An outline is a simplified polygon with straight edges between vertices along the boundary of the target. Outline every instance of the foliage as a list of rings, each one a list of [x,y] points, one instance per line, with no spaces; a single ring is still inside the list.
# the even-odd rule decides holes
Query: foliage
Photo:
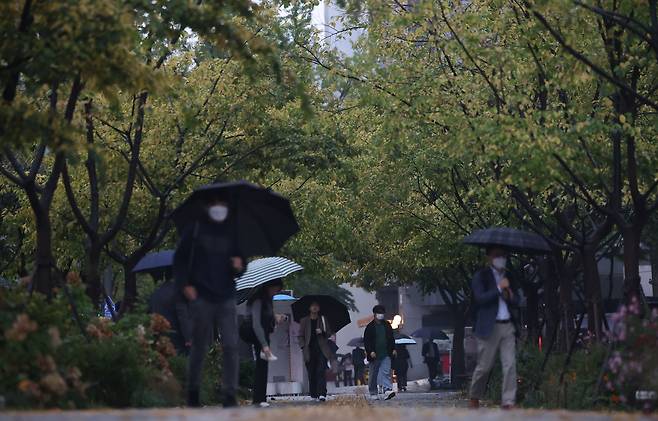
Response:
[[[636,402],[635,391],[648,391],[658,394],[658,356],[655,351],[658,344],[658,309],[645,316],[641,317],[641,308],[636,300],[628,306],[622,306],[614,316],[612,332],[610,337],[612,352],[607,362],[607,369],[603,379],[606,387],[610,394],[610,403],[619,407],[641,407],[644,403]]]
[[[171,373],[169,360],[176,353],[166,334],[169,328],[168,322],[160,316],[132,315],[115,324],[108,320],[95,317],[93,307],[74,276],[71,281],[48,302],[41,294],[30,295],[22,288],[0,289],[0,328],[2,335],[0,342],[0,379],[0,391],[10,407],[83,407],[100,405],[119,406],[149,406],[178,404],[181,397],[181,386]],[[72,315],[73,310],[77,316],[77,321]]]
[[[533,345],[525,345],[518,350],[517,359],[517,369],[518,381],[517,400],[518,404],[524,407],[554,409],[560,408],[573,410],[598,408],[605,407],[605,402],[602,398],[602,393],[598,390],[601,368],[605,360],[606,351],[605,347],[599,344],[592,344],[586,347],[574,351],[569,365],[565,367],[567,354],[557,354],[550,357],[544,369],[541,368],[546,355]],[[500,362],[495,367],[489,380],[488,397],[495,402],[500,402],[501,396],[502,374]]]

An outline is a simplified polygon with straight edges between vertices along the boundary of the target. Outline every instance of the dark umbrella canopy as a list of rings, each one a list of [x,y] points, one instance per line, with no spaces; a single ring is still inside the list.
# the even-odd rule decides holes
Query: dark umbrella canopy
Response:
[[[347,344],[347,346],[354,347],[363,347],[364,345],[364,341],[363,337],[358,337],[351,339]]]
[[[151,271],[151,270],[164,268],[172,266],[173,262],[174,250],[163,250],[165,251],[156,252],[148,254],[142,258],[132,270],[134,273],[147,272]]]
[[[493,227],[474,231],[464,239],[464,243],[482,247],[497,246],[512,252],[528,253],[533,254],[543,254],[551,251],[549,245],[540,235],[507,227]]]
[[[350,323],[350,318],[347,306],[331,296],[327,295],[305,295],[292,304],[293,317],[298,323],[301,319],[309,314],[309,307],[313,302],[317,302],[320,307],[320,314],[326,317],[335,333]]]
[[[433,339],[442,340],[447,340],[450,338],[443,331],[437,328],[433,327],[424,327],[417,330],[411,334],[411,336],[424,339],[435,340]]]
[[[220,198],[229,202],[230,212],[228,222],[232,225],[232,229],[238,243],[238,248],[244,257],[275,255],[288,239],[298,232],[299,228],[288,200],[282,196],[270,190],[245,181],[235,181],[237,182],[217,183],[203,186],[195,190],[171,215],[180,234],[187,226],[207,217],[205,213],[208,200],[215,198]]]

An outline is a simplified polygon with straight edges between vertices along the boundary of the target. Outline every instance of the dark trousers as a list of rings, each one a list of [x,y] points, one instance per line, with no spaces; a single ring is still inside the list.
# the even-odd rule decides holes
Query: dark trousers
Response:
[[[201,383],[203,362],[213,337],[213,327],[217,324],[221,338],[223,354],[223,365],[222,382],[223,402],[228,403],[234,402],[237,391],[239,377],[238,334],[236,308],[235,299],[231,298],[217,303],[205,300],[202,296],[189,304],[192,318],[192,345],[188,362],[188,392],[199,393]]]
[[[352,374],[352,370],[344,370],[343,373],[343,378],[344,386],[353,386],[354,384]]]
[[[365,379],[365,366],[355,366],[354,381],[356,385],[364,385],[366,384]]]
[[[326,374],[327,364],[326,358],[318,348],[317,352],[311,352],[311,356],[310,361],[306,363],[306,365],[309,381],[309,386],[310,396],[313,398],[317,398],[320,396],[326,396],[327,392],[325,372]]]
[[[438,373],[438,359],[432,358],[427,358],[426,360],[426,364],[428,368],[430,382],[436,378]]]
[[[404,365],[396,369],[396,372],[398,388],[405,388],[406,390],[407,384],[407,376],[408,366]]]
[[[266,396],[268,377],[268,361],[260,358],[260,353],[262,349],[260,343],[255,343],[254,347],[256,361],[255,366],[253,392],[253,403],[257,404],[262,402],[266,402]],[[267,338],[267,339],[269,343],[269,338]]]

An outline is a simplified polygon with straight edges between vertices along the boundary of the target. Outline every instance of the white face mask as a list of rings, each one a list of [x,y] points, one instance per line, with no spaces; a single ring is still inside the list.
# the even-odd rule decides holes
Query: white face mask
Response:
[[[221,222],[225,221],[228,215],[228,207],[221,205],[214,205],[208,208],[208,212],[210,219],[216,222]]]
[[[506,267],[507,261],[506,257],[497,257],[492,259],[492,263],[493,267],[500,271],[504,270]]]
[[[378,313],[374,315],[377,320],[384,320],[385,316],[384,314]]]

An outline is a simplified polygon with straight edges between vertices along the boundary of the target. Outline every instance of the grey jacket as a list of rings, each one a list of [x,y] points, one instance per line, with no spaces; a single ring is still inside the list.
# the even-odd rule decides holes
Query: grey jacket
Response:
[[[318,336],[318,344],[320,349],[327,360],[334,361],[335,357],[329,345],[329,339],[328,338],[334,334],[330,326],[325,317],[320,316],[318,320],[318,325],[323,333]],[[303,352],[305,362],[309,362],[311,358],[310,351],[310,346],[309,346],[312,334],[311,329],[311,322],[310,315],[301,319],[298,340]]]

